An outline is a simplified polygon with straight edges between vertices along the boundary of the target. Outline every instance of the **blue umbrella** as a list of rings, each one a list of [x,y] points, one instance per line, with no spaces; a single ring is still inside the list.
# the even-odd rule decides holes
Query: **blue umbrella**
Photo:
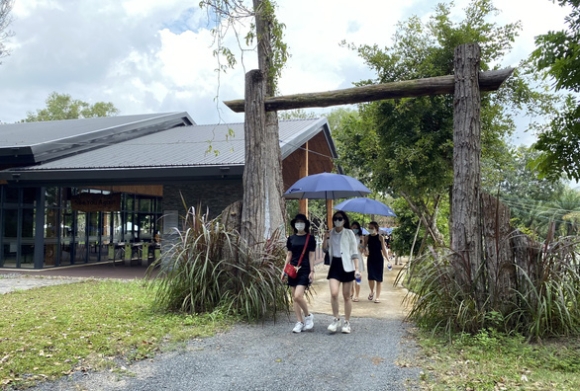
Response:
[[[349,212],[354,212],[364,214],[373,214],[385,216],[389,216],[396,217],[396,215],[392,209],[386,205],[381,202],[372,199],[366,198],[354,198],[342,202],[334,207],[334,209],[341,210]]]
[[[299,180],[290,187],[282,197],[289,199],[334,199],[361,196],[369,194],[370,190],[356,179],[345,175],[329,173],[321,173],[307,176]]]
[[[394,228],[384,227],[380,227],[380,233],[384,234],[389,235],[392,233],[393,229]]]

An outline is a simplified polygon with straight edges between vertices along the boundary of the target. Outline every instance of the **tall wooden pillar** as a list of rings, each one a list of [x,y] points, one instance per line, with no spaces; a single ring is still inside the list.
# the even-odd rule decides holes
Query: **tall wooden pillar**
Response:
[[[481,210],[480,205],[480,158],[481,154],[480,103],[480,90],[478,81],[481,52],[478,44],[464,44],[456,48],[454,64],[455,71],[454,118],[454,130],[453,134],[454,150],[453,162],[454,176],[452,195],[452,204],[451,247],[456,255],[455,265],[457,269],[456,275],[465,289],[477,290],[476,297],[483,302],[485,298],[483,294],[485,289],[482,278],[477,278],[482,262]],[[473,285],[476,280],[477,284]]]
[[[332,199],[328,199],[326,200],[327,218],[327,225],[328,229],[331,229],[333,226],[332,218],[333,214],[333,201]]]
[[[309,151],[308,140],[304,145],[304,149],[302,150],[302,154],[303,158],[301,163],[299,171],[299,178],[302,178],[308,176],[308,149]],[[299,211],[308,217],[308,199],[299,199]]]

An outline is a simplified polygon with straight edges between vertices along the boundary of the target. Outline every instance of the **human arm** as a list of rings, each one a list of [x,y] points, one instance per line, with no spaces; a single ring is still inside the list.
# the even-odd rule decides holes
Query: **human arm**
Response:
[[[381,250],[384,257],[384,258],[388,260],[388,251],[386,246],[385,241],[383,237],[381,237]]]
[[[322,249],[324,252],[328,252],[329,248],[329,245],[330,231],[326,230],[323,235]]]
[[[309,254],[310,265],[310,269],[309,278],[310,282],[312,282],[314,278],[314,272],[315,274],[314,265],[315,256],[315,251],[310,251]]]
[[[348,232],[350,232],[349,238],[350,250],[351,259],[355,270],[355,275],[360,275],[360,264],[359,245],[359,241],[357,241],[357,238],[352,231],[348,230]]]
[[[364,236],[363,238],[362,251],[363,255],[367,256],[368,258],[368,236]]]

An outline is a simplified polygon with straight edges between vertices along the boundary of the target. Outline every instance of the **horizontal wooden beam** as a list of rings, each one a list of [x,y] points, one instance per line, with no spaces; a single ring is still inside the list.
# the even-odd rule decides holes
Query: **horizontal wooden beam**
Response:
[[[405,81],[364,86],[324,92],[298,94],[265,98],[265,111],[275,111],[352,104],[389,99],[416,97],[432,95],[453,94],[455,86],[454,75],[443,76]],[[496,91],[501,85],[513,72],[514,68],[483,72],[479,74],[480,91]],[[236,113],[244,112],[244,100],[233,100],[223,102]]]

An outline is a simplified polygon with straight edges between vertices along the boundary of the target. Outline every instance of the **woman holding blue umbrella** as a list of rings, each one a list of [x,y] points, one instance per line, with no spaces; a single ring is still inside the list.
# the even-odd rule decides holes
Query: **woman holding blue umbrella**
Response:
[[[369,234],[365,237],[363,246],[364,246],[367,257],[367,261],[368,279],[370,291],[368,298],[368,300],[380,303],[380,299],[381,287],[383,279],[384,265],[384,260],[388,255],[384,239],[379,232],[379,226],[377,222],[371,221],[368,225]]]
[[[330,266],[328,275],[329,285],[331,296],[331,304],[334,317],[333,321],[328,327],[329,332],[336,333],[341,324],[339,316],[339,304],[338,299],[341,283],[345,309],[345,321],[342,325],[341,332],[347,334],[351,333],[350,318],[352,307],[352,303],[350,298],[352,285],[356,277],[360,276],[359,267],[359,250],[355,235],[350,229],[349,219],[344,211],[338,211],[334,213],[332,220],[335,227],[326,234],[322,246],[323,250],[329,252],[330,260]]]

